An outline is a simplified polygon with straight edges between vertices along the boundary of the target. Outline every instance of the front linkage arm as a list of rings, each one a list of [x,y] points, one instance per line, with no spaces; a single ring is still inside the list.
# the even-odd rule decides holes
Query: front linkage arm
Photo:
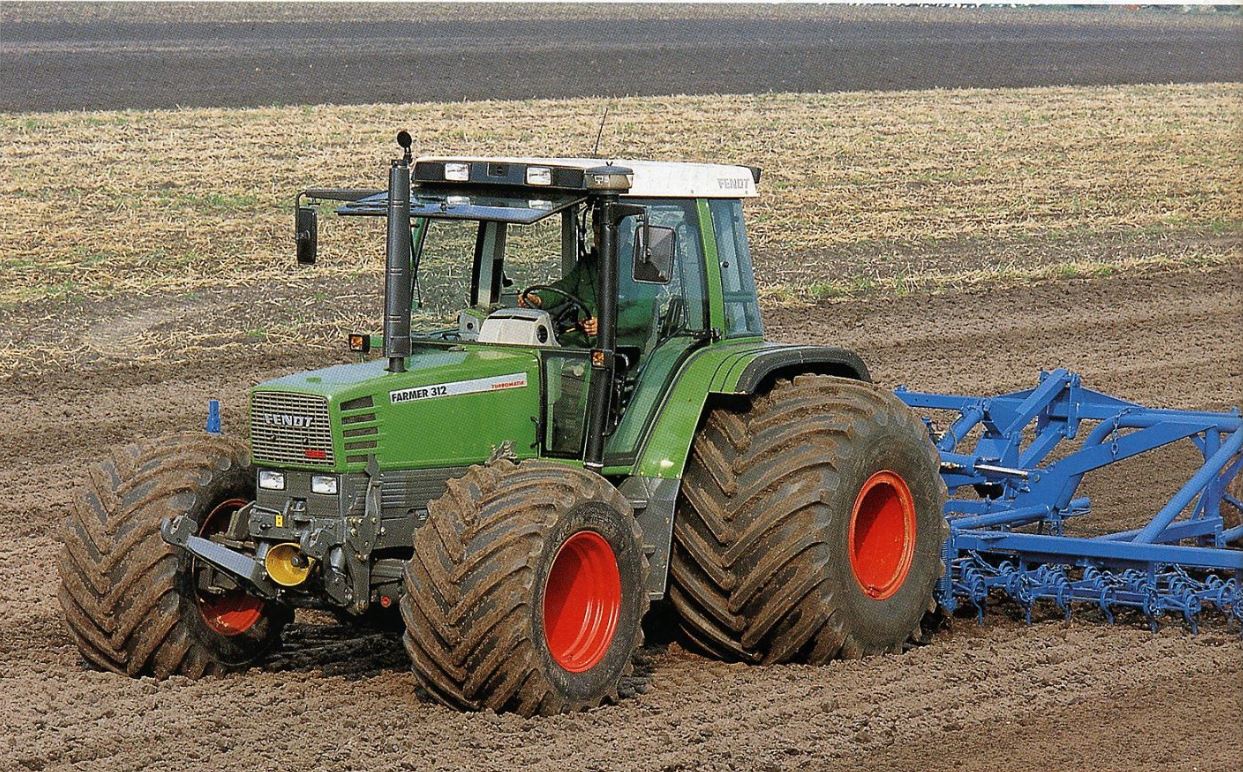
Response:
[[[196,523],[184,515],[173,518],[166,518],[161,521],[160,528],[161,536],[165,542],[194,558],[202,560],[230,576],[244,581],[256,595],[269,599],[277,599],[277,587],[268,577],[263,565],[252,557],[242,554],[196,534]]]

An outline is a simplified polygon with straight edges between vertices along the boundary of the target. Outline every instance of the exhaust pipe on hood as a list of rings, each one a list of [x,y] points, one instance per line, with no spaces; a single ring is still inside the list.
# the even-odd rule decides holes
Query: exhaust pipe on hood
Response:
[[[387,233],[385,289],[384,349],[389,361],[388,372],[405,372],[405,359],[411,355],[411,310],[413,287],[411,227],[410,216],[410,171],[412,138],[403,130],[397,137],[397,141],[404,151],[403,158],[392,161],[388,188]]]

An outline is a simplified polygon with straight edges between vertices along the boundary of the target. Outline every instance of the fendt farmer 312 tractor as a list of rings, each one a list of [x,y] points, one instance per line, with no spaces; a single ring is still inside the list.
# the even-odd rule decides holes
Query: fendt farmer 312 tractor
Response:
[[[204,432],[126,448],[102,466],[68,526],[61,595],[71,629],[90,663],[129,674],[200,676],[254,664],[276,643],[295,606],[329,609],[360,617],[376,606],[399,604],[413,670],[429,694],[452,706],[546,714],[587,708],[613,698],[642,640],[641,623],[652,599],[670,596],[688,636],[709,652],[752,662],[812,661],[900,649],[930,608],[942,565],[944,487],[926,427],[894,396],[871,385],[861,359],[846,350],[764,342],[740,201],[755,194],[759,170],[737,166],[561,159],[410,158],[408,135],[401,134],[406,156],[392,163],[388,192],[309,190],[309,198],[346,200],[340,215],[388,216],[383,357],[284,377],[255,386],[250,395],[250,444]],[[529,258],[549,258],[571,281],[515,285]],[[300,210],[300,260],[315,260],[314,209]],[[449,327],[437,315],[434,284],[452,273],[463,281],[442,288]],[[414,307],[432,327],[412,333]],[[354,336],[352,348],[367,349],[370,336]]]
[[[902,650],[928,611],[1005,593],[1029,610],[1035,601],[1138,609],[1150,619],[1179,612],[1193,625],[1201,608],[1213,606],[1241,620],[1239,491],[1227,488],[1243,462],[1239,414],[1153,410],[1087,390],[1065,370],[1045,373],[1038,388],[983,400],[876,388],[859,356],[838,348],[765,342],[742,218],[742,199],[755,196],[760,170],[742,166],[573,159],[411,157],[409,134],[401,132],[386,191],[310,189],[297,204],[298,260],[316,260],[317,209],[301,200],[337,200],[339,215],[388,218],[382,353],[371,358],[372,335],[349,336],[360,361],[266,381],[250,391],[250,445],[221,435],[216,412],[206,433],[183,434],[121,449],[95,471],[66,523],[60,598],[76,642],[89,663],[133,676],[198,676],[248,667],[273,649],[296,607],[323,609],[363,623],[396,604],[413,670],[427,694],[451,707],[546,714],[585,709],[615,699],[643,637],[641,623],[651,601],[667,597],[687,640],[709,655],[745,662],[812,662]],[[1087,498],[1073,496],[1086,472],[1182,438],[1195,441],[1206,463],[1144,529],[1073,537],[1064,524],[1089,512]],[[1075,452],[1052,453],[1084,421],[1099,422]],[[943,432],[909,408],[959,414]]]

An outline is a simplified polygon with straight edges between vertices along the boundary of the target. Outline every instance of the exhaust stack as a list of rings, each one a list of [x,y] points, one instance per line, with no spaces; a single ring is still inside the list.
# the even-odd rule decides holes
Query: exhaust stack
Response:
[[[389,360],[388,372],[405,372],[405,359],[411,354],[412,254],[410,212],[410,190],[411,136],[403,131],[398,134],[397,141],[405,151],[402,158],[391,162],[388,190],[387,235],[385,289],[384,350]]]

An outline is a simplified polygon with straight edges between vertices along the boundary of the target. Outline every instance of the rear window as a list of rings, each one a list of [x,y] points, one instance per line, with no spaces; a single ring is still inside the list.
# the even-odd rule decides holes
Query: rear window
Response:
[[[725,337],[760,336],[763,332],[757,300],[751,259],[743,221],[741,200],[716,200],[709,201],[722,279],[726,326]]]

